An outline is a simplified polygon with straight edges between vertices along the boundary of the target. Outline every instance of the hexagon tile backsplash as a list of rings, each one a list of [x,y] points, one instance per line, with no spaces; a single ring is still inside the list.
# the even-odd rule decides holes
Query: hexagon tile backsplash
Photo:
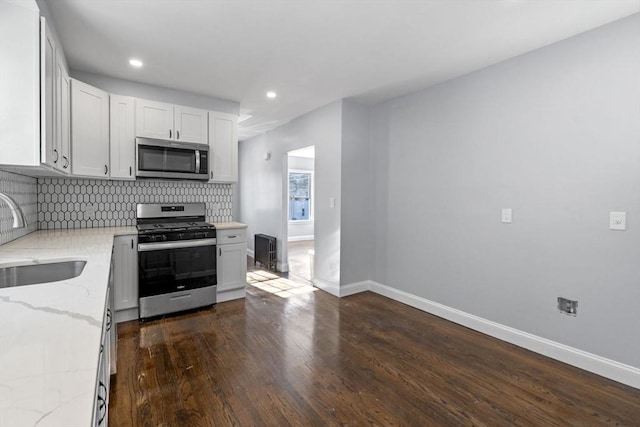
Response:
[[[37,200],[37,184],[36,179],[4,171],[0,171],[0,192],[7,194],[14,199],[24,214],[27,224],[26,228],[13,229],[13,218],[9,206],[5,203],[0,201],[0,245],[16,239],[38,229]]]
[[[206,206],[206,221],[211,222],[232,221],[232,211],[233,197],[231,184],[213,184],[189,181],[111,181],[84,179],[64,179],[47,178],[38,180],[38,219],[39,229],[85,228],[135,225],[136,203],[189,203],[204,202]]]

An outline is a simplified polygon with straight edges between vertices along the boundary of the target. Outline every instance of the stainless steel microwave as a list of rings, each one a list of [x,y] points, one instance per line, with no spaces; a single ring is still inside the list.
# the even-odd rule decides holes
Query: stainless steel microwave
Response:
[[[147,138],[136,138],[136,176],[143,178],[209,180],[208,168],[209,148],[207,144],[186,143]]]

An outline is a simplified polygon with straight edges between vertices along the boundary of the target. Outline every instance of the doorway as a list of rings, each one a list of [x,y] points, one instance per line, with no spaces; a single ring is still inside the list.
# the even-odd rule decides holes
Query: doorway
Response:
[[[287,175],[288,205],[286,209],[288,238],[287,246],[289,273],[289,278],[293,280],[300,280],[311,284],[313,277],[314,243],[314,214],[315,196],[314,192],[315,178],[315,146],[310,146],[288,152],[288,168]]]

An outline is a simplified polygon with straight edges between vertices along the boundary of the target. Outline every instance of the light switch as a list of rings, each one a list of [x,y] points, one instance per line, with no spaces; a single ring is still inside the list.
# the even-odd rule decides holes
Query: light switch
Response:
[[[334,197],[330,197],[329,200],[329,207],[331,208],[335,208],[335,199]]]
[[[502,222],[505,223],[511,223],[512,221],[512,209],[510,208],[502,208],[501,219]]]
[[[610,224],[609,226],[610,230],[617,230],[622,231],[626,230],[626,212],[610,212]]]

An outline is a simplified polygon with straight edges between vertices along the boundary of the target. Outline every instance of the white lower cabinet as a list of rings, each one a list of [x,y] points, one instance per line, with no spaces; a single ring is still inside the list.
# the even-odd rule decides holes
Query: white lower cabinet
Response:
[[[110,274],[110,284],[107,290],[107,304],[104,315],[98,367],[96,381],[95,397],[93,413],[93,426],[108,427],[108,409],[110,389],[110,375],[116,372],[112,372],[112,361],[115,365],[115,342],[117,338],[115,331],[116,326],[114,322],[112,308],[113,290],[111,285],[113,276]],[[114,273],[112,267],[111,273]]]
[[[217,231],[217,303],[245,297],[246,285],[247,256],[246,245],[246,229],[223,229]]]
[[[138,318],[138,276],[137,253],[137,235],[123,235],[114,237],[114,289],[115,293],[114,298],[114,305],[116,322],[132,320]]]

